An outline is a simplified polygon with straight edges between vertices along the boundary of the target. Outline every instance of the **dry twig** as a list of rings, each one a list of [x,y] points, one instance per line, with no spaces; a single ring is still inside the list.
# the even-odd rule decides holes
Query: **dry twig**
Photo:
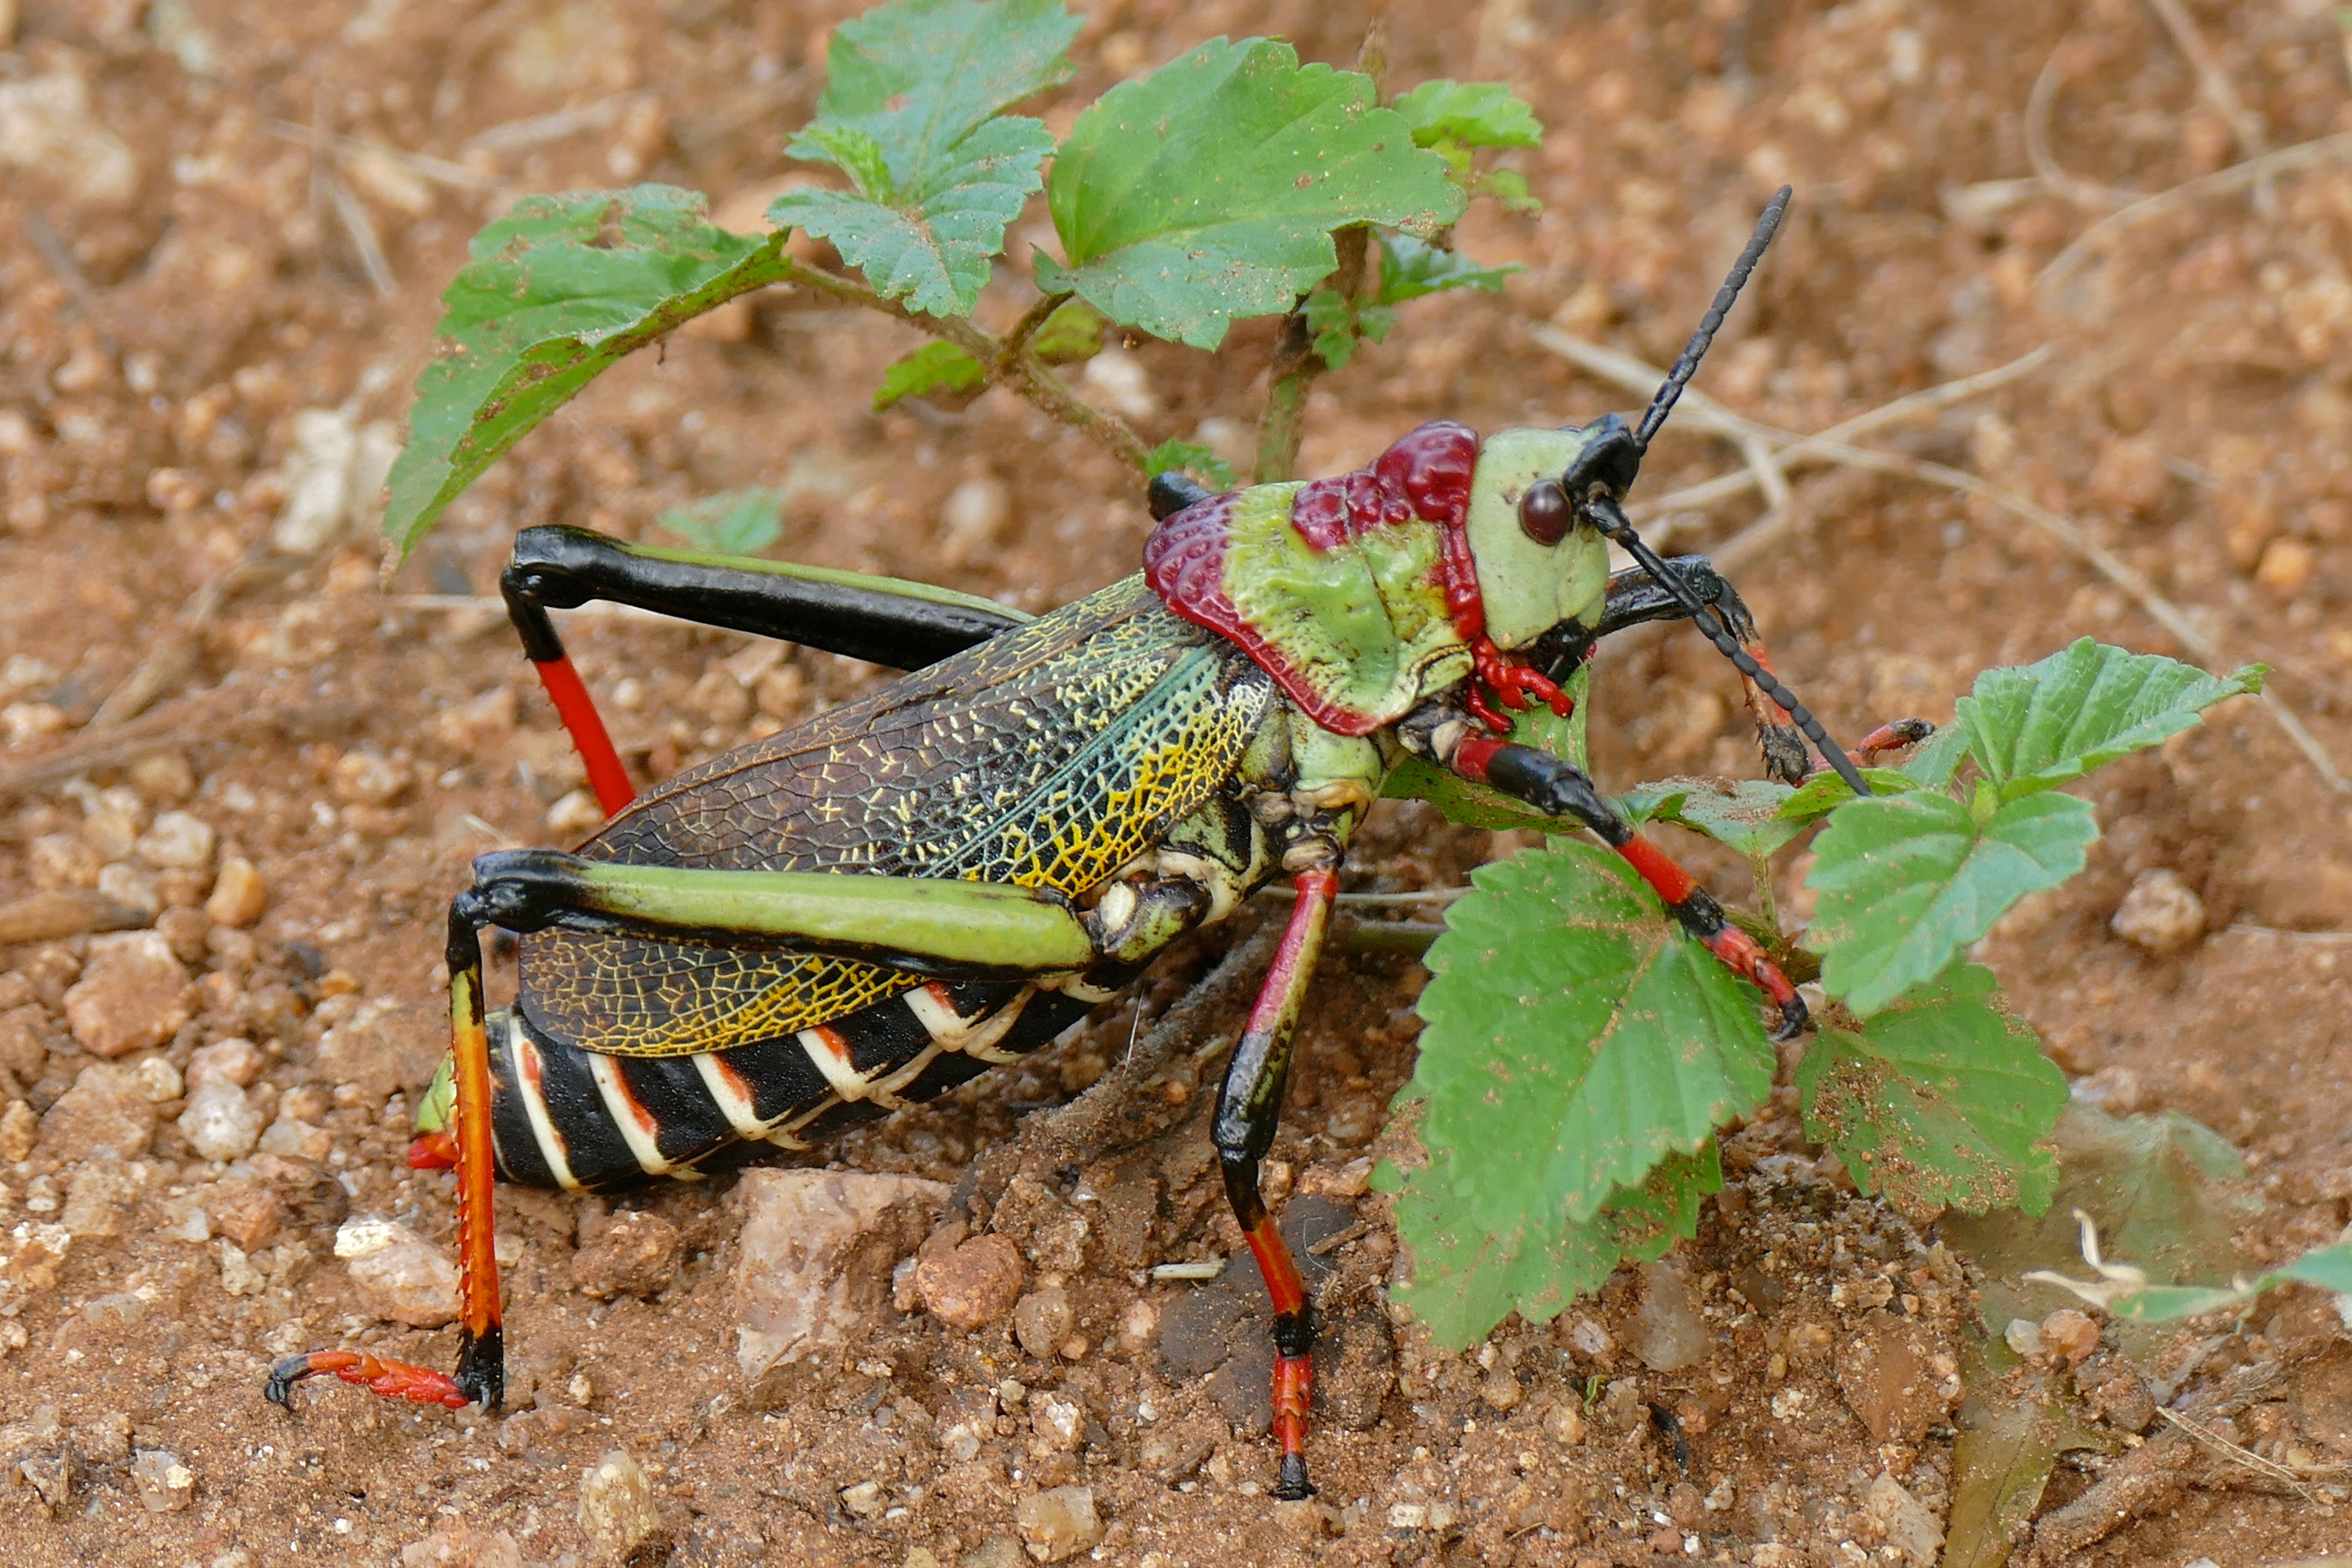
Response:
[[[2107,212],[2138,199],[2142,194],[2074,176],[2058,163],[2049,146],[2048,128],[2052,110],[2064,75],[2061,61],[2067,49],[2063,41],[2044,64],[2030,91],[2023,117],[2023,138],[2029,160],[2043,185],[2055,194],[2080,205]]]
[[[2056,255],[2040,272],[2035,287],[2047,290],[2067,278],[2090,254],[2133,227],[2200,201],[2233,193],[2269,179],[2340,159],[2352,159],[2352,132],[2340,132],[2277,150],[2155,194],[2120,209],[2090,226]]]
[[[2179,0],[2147,0],[2149,4],[2196,74],[2200,92],[2229,125],[2242,159],[2258,159],[2269,151],[2265,128],[2260,114],[2245,105],[2236,94],[2228,75]],[[2267,181],[2257,182],[2257,206],[2266,212],[2274,199]]]

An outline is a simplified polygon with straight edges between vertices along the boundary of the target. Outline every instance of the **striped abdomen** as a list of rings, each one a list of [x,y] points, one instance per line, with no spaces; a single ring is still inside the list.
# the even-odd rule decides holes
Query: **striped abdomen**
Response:
[[[798,1150],[909,1103],[931,1100],[991,1067],[1034,1052],[1105,998],[1107,992],[1074,982],[1058,991],[1016,982],[932,982],[815,1027],[730,1049],[693,1055],[635,1058],[593,1053],[536,1032],[517,1012],[492,1016],[493,1131],[500,1176],[524,1184],[602,1192],[638,1187],[656,1177],[698,1180],[786,1150]]]

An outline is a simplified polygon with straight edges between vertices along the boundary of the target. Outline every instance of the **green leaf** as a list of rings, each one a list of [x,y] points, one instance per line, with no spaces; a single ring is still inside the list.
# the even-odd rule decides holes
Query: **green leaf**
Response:
[[[2161,742],[2198,722],[2201,710],[2229,696],[2259,691],[2268,667],[2250,664],[2223,679],[2158,655],[2137,655],[2085,638],[2031,667],[1989,670],[1978,678],[1971,695],[1958,700],[1958,727],[1967,730],[1970,752],[2007,800],[2061,786],[2103,764]]]
[[[1375,342],[1383,342],[1394,324],[1394,312],[1384,306],[1349,300],[1335,290],[1325,287],[1312,292],[1302,310],[1318,354],[1332,371],[1343,368],[1350,360],[1359,340],[1368,338]]]
[[[1217,348],[1234,320],[1284,311],[1337,266],[1331,230],[1358,222],[1432,232],[1458,216],[1465,201],[1440,158],[1413,147],[1407,125],[1376,104],[1370,78],[1317,64],[1302,67],[1286,43],[1212,39],[1139,81],[1120,83],[1081,114],[1056,154],[1047,200],[1067,263],[1037,258],[1039,285],[1049,292],[1076,291],[1116,322],[1200,348]]]
[[[2054,1157],[2043,1144],[2068,1101],[2063,1072],[2042,1055],[2040,1040],[2030,1026],[2007,1010],[1990,971],[1965,963],[1867,1020],[1859,1033],[1825,1025],[1796,1069],[1807,1136],[1832,1146],[1862,1192],[1884,1194],[1902,1212],[1922,1220],[1948,1208],[1979,1214],[1998,1206],[2037,1215],[2046,1210],[2059,1181]]]
[[[992,275],[992,259],[1002,248],[1004,228],[1041,184],[1039,170],[1053,140],[1041,121],[1010,117],[986,121],[930,165],[904,177],[892,168],[897,183],[888,202],[853,193],[809,189],[788,190],[769,205],[768,221],[827,239],[886,298],[905,300],[909,309],[937,315],[968,315]],[[812,145],[805,135],[793,142],[796,149]]]
[[[875,412],[884,411],[904,398],[940,392],[960,393],[978,390],[987,383],[984,370],[966,351],[949,342],[936,339],[889,365],[871,404]]]
[[[1447,907],[1446,927],[1424,960],[1433,974],[1418,1005],[1425,1027],[1411,1090],[1426,1098],[1423,1136],[1427,1147],[1476,1152],[1451,1178],[1464,1224],[1497,1232],[1525,1224],[1527,1214],[1564,1210],[1569,1220],[1588,1220],[1617,1187],[1639,1183],[1667,1152],[1696,1151],[1722,1119],[1749,1110],[1769,1089],[1775,1061],[1759,1018],[1759,996],[1671,921],[1655,896],[1617,855],[1564,839],[1476,870],[1474,892]]]
[[[446,290],[434,361],[419,374],[406,446],[392,470],[384,531],[404,557],[456,498],[511,446],[604,369],[691,318],[789,273],[781,233],[757,237],[734,235],[709,224],[704,196],[670,186],[641,185],[628,190],[527,197],[474,237],[470,259]]]
[[[769,207],[769,221],[827,239],[880,293],[930,314],[968,314],[987,281],[1006,226],[1041,184],[1040,169],[1053,138],[1039,120],[997,116],[999,110],[1067,78],[1072,68],[1062,52],[1081,24],[1056,0],[893,0],[835,29],[828,55],[828,78],[816,121],[789,143],[794,156],[836,165],[852,177],[856,192],[787,191]]]
[[[2082,1426],[2057,1379],[2050,1374],[2003,1377],[1980,1348],[1965,1346],[1961,1374],[1969,1391],[1957,1415],[1952,1490],[1942,1568],[2000,1568],[2011,1560],[2017,1539],[2037,1512],[2057,1456],[2063,1451],[2106,1448],[2106,1440]]]
[[[717,494],[680,508],[667,510],[656,515],[656,522],[696,548],[732,555],[756,555],[781,538],[783,492],[778,489],[752,488]]]
[[[1515,96],[1507,85],[1498,82],[1460,82],[1433,78],[1396,100],[1391,107],[1409,123],[1416,145],[1427,147],[1448,139],[1468,147],[1539,147],[1544,131],[1528,105]]]
[[[1412,1279],[1391,1293],[1425,1323],[1439,1346],[1458,1350],[1477,1342],[1513,1310],[1530,1324],[1549,1321],[1579,1296],[1601,1286],[1622,1260],[1660,1258],[1678,1242],[1695,1236],[1704,1199],[1723,1185],[1717,1149],[1712,1140],[1696,1154],[1670,1154],[1637,1186],[1618,1188],[1590,1221],[1571,1222],[1563,1212],[1528,1212],[1520,1227],[1499,1233],[1469,1226],[1449,1189],[1450,1160],[1412,1173],[1395,1210],[1399,1230],[1412,1258]]]
[[[1969,755],[1969,740],[1965,726],[1954,722],[1944,726],[1927,741],[1921,743],[1896,771],[1914,783],[1926,788],[1943,789],[1949,784]]]
[[[1997,1336],[2013,1317],[2038,1319],[2074,1300],[2057,1287],[2025,1279],[2033,1271],[2084,1275],[2074,1211],[2087,1213],[2097,1227],[2105,1256],[2131,1261],[2158,1285],[2229,1278],[2241,1264],[2232,1236],[2262,1205],[2245,1186],[2243,1167],[2235,1151],[2214,1132],[2176,1111],[2116,1119],[2075,1102],[2065,1107],[2052,1135],[2062,1177],[2051,1207],[2037,1220],[2006,1209],[1980,1217],[1949,1213],[1938,1224],[1944,1238],[1979,1267],[1986,1278],[1981,1312],[1988,1331]]]
[[[1055,310],[1032,338],[1030,347],[1037,356],[1047,363],[1068,363],[1087,359],[1099,352],[1106,319],[1082,300],[1069,299]]]
[[[1662,821],[1696,831],[1749,858],[1770,856],[1803,831],[1803,824],[1781,820],[1780,810],[1796,792],[1791,786],[1770,780],[1729,781],[1717,778],[1678,778],[1640,785],[1616,803],[1635,822]]]
[[[1861,1016],[1875,1014],[1910,988],[1938,974],[2021,897],[2059,885],[2084,867],[2087,847],[2099,837],[2095,814],[2086,802],[2049,793],[2011,801],[1979,826],[1966,806],[1931,790],[1906,794],[1852,801],[1837,811],[1813,845],[1816,859],[1806,883],[1820,896],[1802,945],[1823,955],[1822,985]]]
[[[1171,438],[1153,448],[1146,457],[1146,478],[1153,478],[1163,472],[1181,469],[1195,475],[1219,490],[1231,489],[1235,482],[1235,475],[1231,466],[1208,447]]]
[[[1778,813],[1781,819],[1800,827],[1828,816],[1837,807],[1858,798],[1839,774],[1826,771],[1811,776],[1784,801]],[[1893,796],[1917,787],[1916,781],[1899,771],[1873,768],[1859,770],[1877,796]]]
[[[1467,288],[1500,294],[1509,275],[1525,269],[1518,262],[1495,267],[1485,267],[1455,252],[1430,245],[1407,235],[1383,230],[1378,236],[1381,255],[1377,303],[1392,305],[1442,291]]]
[[[1524,175],[1515,171],[1504,169],[1482,173],[1470,177],[1465,188],[1471,196],[1485,195],[1494,200],[1507,212],[1523,216],[1538,216],[1543,209],[1542,202],[1531,195]]]
[[[888,204],[897,187],[879,141],[868,133],[850,127],[830,127],[819,124],[805,130],[797,140],[802,157],[830,163],[848,174],[858,192],[877,203]]]
[[[826,86],[819,100],[817,123],[802,136],[844,128],[870,138],[886,158],[893,186],[904,192],[929,183],[929,173],[959,160],[958,148],[974,130],[1013,103],[1068,79],[1074,68],[1063,52],[1083,25],[1059,0],[892,0],[835,27],[828,49]]]

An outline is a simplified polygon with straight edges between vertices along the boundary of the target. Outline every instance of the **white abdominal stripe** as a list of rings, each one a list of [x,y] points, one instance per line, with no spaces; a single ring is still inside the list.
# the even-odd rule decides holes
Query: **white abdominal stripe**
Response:
[[[805,1150],[836,1131],[942,1093],[994,1065],[1014,1061],[1036,1049],[1111,993],[1072,977],[1052,986],[1009,982],[930,982],[819,1026],[709,1053],[659,1057],[594,1053],[556,1039],[520,1010],[491,1016],[493,1131],[501,1176],[524,1184],[601,1192],[633,1187],[656,1178],[698,1180],[783,1151]]]

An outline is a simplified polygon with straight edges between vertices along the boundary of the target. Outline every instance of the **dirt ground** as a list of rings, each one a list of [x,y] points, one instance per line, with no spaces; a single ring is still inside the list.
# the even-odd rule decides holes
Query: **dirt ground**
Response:
[[[761,299],[609,375],[490,473],[387,586],[366,521],[334,504],[402,413],[467,237],[519,194],[656,178],[709,191],[747,228],[790,170],[782,136],[812,114],[826,29],[845,12],[731,0],[0,0],[0,915],[93,888],[155,932],[190,981],[115,1037],[69,1025],[66,996],[108,939],[71,934],[0,950],[1,1557],[23,1563],[224,1568],[320,1561],[581,1564],[612,1558],[578,1515],[583,1472],[616,1447],[642,1468],[660,1523],[635,1561],[1010,1566],[1017,1504],[1056,1484],[1091,1487],[1105,1531],[1094,1560],[1154,1568],[1220,1562],[1635,1563],[1653,1557],[1811,1567],[1925,1562],[1954,1488],[1952,1403],[1971,1312],[1965,1266],[1919,1227],[1853,1195],[1777,1107],[1727,1146],[1733,1182],[1675,1265],[1622,1273],[1555,1325],[1515,1321],[1473,1357],[1433,1353],[1381,1295],[1399,1261],[1379,1198],[1361,1194],[1389,1098],[1411,1071],[1421,970],[1408,957],[1344,952],[1325,962],[1276,1156],[1290,1175],[1292,1224],[1328,1239],[1320,1506],[1276,1510],[1246,1289],[1151,1281],[1144,1271],[1234,1249],[1201,1124],[1216,1058],[1177,1058],[1124,1141],[1064,1161],[1018,1142],[1022,1116],[1070,1099],[1122,1049],[1126,1002],[1019,1068],[827,1151],[845,1167],[959,1181],[1037,1273],[1063,1275],[1076,1342],[1029,1355],[1007,1324],[961,1334],[887,1310],[857,1353],[747,1386],[730,1286],[742,1207],[728,1181],[628,1201],[676,1227],[680,1260],[592,1300],[574,1263],[610,1254],[614,1206],[526,1194],[501,1204],[514,1392],[503,1420],[374,1404],[339,1385],[289,1415],[261,1400],[276,1353],[318,1343],[447,1364],[455,1334],[391,1323],[332,1251],[338,1224],[376,1215],[446,1242],[447,1178],[409,1173],[405,1124],[436,1051],[444,900],[473,855],[587,827],[575,763],[489,595],[519,526],[566,520],[635,537],[663,508],[737,485],[789,492],[785,554],[1049,606],[1133,570],[1148,519],[1109,458],[1010,398],[865,410],[882,366],[919,342],[911,329],[785,294]],[[1392,88],[1436,75],[1503,78],[1534,103],[1549,139],[1515,160],[1547,206],[1529,222],[1481,208],[1463,248],[1526,266],[1501,297],[1446,296],[1317,387],[1302,468],[1350,468],[1435,417],[1491,428],[1583,419],[1638,399],[1580,374],[1530,335],[1538,322],[1664,363],[1763,197],[1785,178],[1795,215],[1700,383],[1752,417],[1809,432],[2050,344],[2050,358],[1990,394],[1868,438],[1978,474],[2068,519],[2183,612],[2220,667],[2256,658],[2336,761],[2352,766],[2352,174],[2341,153],[2090,235],[2132,198],[2210,174],[2258,145],[2352,134],[2347,35],[2315,0],[2189,5],[2235,121],[2153,5],[1495,1],[1384,10]],[[2112,1111],[2178,1109],[2244,1152],[2263,1213],[2242,1228],[2250,1261],[2277,1260],[2344,1229],[2352,1200],[2352,808],[2253,702],[2087,786],[2105,834],[2077,881],[2003,925],[1985,952],[2084,1100]],[[1980,499],[1853,468],[1806,469],[1740,581],[1780,669],[1842,736],[1900,713],[1950,714],[1979,668],[2038,657],[2086,632],[2140,649],[2188,654],[2079,552]],[[2105,1450],[2070,1456],[2042,1505],[2058,1510],[2142,1444],[2191,1456],[2131,1494],[2126,1518],[2043,1533],[2041,1561],[2117,1568],[2352,1551],[2344,1489],[2295,1480],[2352,1459],[2352,1351],[2324,1301],[2263,1311],[2165,1352],[2181,1401],[2257,1389],[2207,1422],[2265,1469],[2174,1438],[2110,1347],[2057,1383]],[[651,778],[857,691],[877,674],[826,655],[775,661],[741,638],[583,615],[567,634],[640,776]],[[1595,758],[1605,780],[1757,771],[1727,672],[1696,637],[1651,635],[1603,651]],[[1043,110],[1056,126],[1119,78],[1221,32],[1286,36],[1307,58],[1350,62],[1374,8],[1328,3],[1083,3],[1078,74]],[[1148,438],[1247,446],[1270,323],[1244,324],[1214,358],[1149,343],[1098,379]],[[1459,881],[1487,837],[1386,806],[1348,887],[1400,890]],[[207,1161],[179,1123],[200,1047],[250,1040],[247,1105],[270,1121],[259,1152]],[[2175,871],[2203,900],[2207,936],[2167,957],[2107,922],[2141,873]],[[1670,433],[1643,494],[1738,468],[1705,435]],[[1719,545],[1754,521],[1753,495],[1675,518],[1678,549]],[[1643,1356],[1662,1317],[1697,1315],[1705,1349],[1671,1373]],[[1140,996],[1156,1012],[1226,940],[1172,954]],[[1746,873],[1694,841],[1676,842],[1727,897]],[[1021,307],[1009,278],[981,307],[999,325]]]

